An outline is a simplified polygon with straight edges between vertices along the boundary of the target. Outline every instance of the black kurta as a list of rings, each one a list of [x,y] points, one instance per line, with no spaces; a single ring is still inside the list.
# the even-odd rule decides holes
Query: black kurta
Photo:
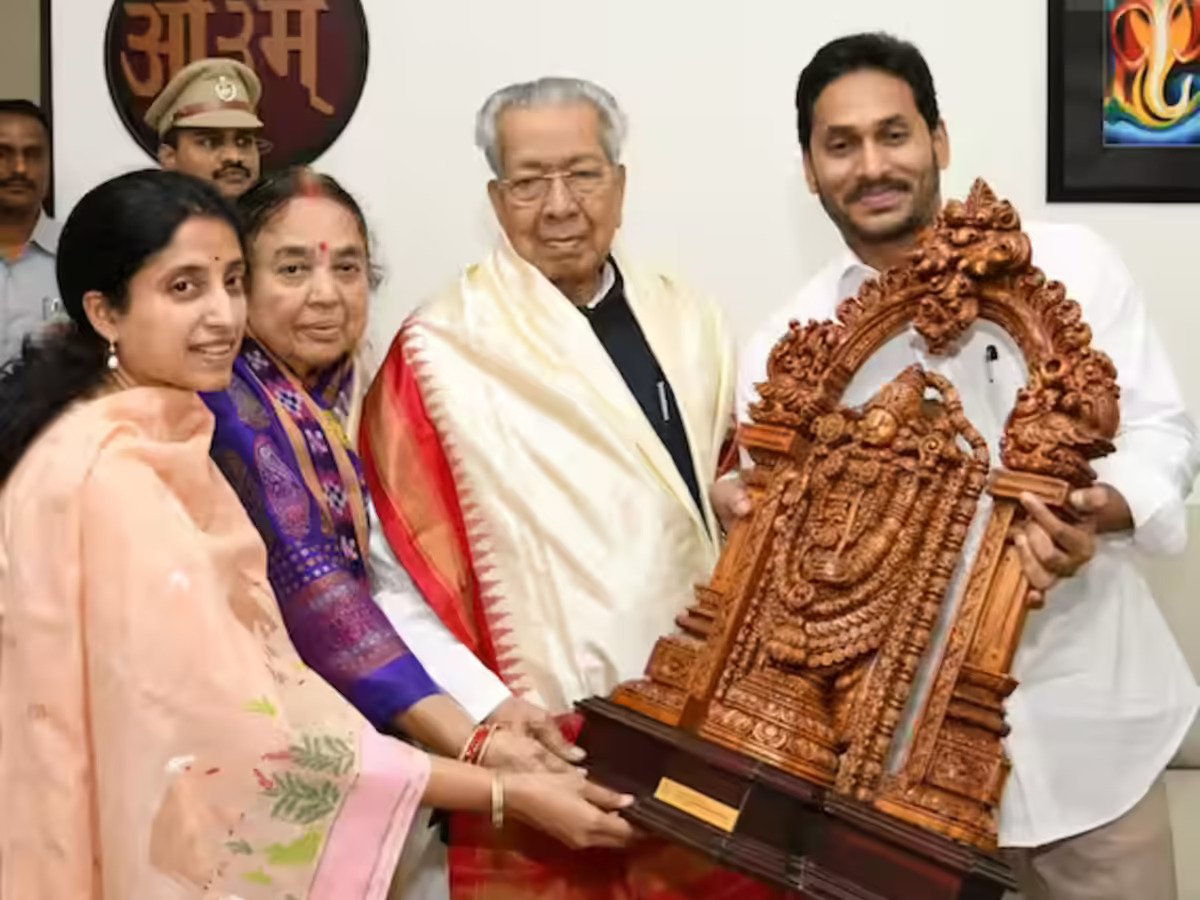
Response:
[[[703,506],[688,439],[673,391],[626,299],[622,275],[613,262],[614,284],[601,300],[592,307],[579,307],[580,311],[589,321],[594,332],[671,456],[693,499],[703,516]]]

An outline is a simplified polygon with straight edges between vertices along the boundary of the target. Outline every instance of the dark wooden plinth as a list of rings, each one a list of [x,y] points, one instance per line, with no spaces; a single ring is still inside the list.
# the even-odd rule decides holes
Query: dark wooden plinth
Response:
[[[997,900],[1013,887],[1009,871],[999,860],[967,846],[908,825],[768,765],[707,742],[605,700],[592,698],[577,705],[586,722],[578,743],[588,751],[587,768],[598,781],[639,798],[627,817],[645,830],[697,850],[722,865],[814,900]],[[740,812],[731,834],[653,797],[664,776]]]

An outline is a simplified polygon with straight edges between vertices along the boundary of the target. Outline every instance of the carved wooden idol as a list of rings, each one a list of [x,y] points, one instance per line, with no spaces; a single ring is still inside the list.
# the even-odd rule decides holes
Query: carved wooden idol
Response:
[[[1002,747],[1005,697],[1017,686],[1009,671],[1032,597],[1009,534],[1025,516],[1018,497],[1025,490],[1061,509],[1070,489],[1093,482],[1090,460],[1110,452],[1119,421],[1116,371],[1108,358],[1090,346],[1091,333],[1066,290],[1031,265],[1031,247],[1013,207],[977,181],[967,201],[949,203],[907,264],[874,280],[840,305],[836,321],[793,323],[775,347],[742,443],[756,463],[749,476],[754,514],[733,529],[711,583],[653,652],[645,679],[619,686],[612,703],[786,773],[880,815],[987,851],[995,848],[997,809],[1008,767]],[[948,353],[979,317],[996,322],[1012,336],[1028,363],[1028,384],[1015,398],[997,461],[964,412],[953,384],[916,366],[899,372],[858,409],[842,405],[842,395],[855,372],[876,350],[912,325],[934,355]]]

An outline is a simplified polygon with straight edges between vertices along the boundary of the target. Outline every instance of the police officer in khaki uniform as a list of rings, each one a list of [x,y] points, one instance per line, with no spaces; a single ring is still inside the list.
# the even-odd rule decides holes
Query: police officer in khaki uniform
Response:
[[[257,117],[257,108],[261,95],[261,82],[252,69],[233,59],[211,58],[196,61],[179,70],[146,112],[145,120],[160,136],[158,159],[164,169],[180,171],[212,182],[227,199],[236,200],[258,180],[261,168],[259,136],[264,123]]]

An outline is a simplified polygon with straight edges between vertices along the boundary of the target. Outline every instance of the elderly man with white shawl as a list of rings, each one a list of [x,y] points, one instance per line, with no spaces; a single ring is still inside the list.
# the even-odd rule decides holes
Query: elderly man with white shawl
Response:
[[[496,91],[478,113],[477,140],[494,174],[487,191],[504,234],[493,252],[407,319],[367,397],[359,442],[378,524],[371,549],[379,602],[432,677],[476,717],[538,732],[561,724],[569,738],[571,704],[640,674],[656,638],[668,631],[716,562],[720,528],[708,496],[731,437],[734,364],[729,338],[718,310],[667,276],[639,270],[611,245],[622,218],[626,170],[619,160],[626,119],[609,92],[584,80],[546,78]],[[584,857],[564,857],[560,868],[542,854],[500,852],[460,820],[451,827],[452,892],[480,896],[572,896],[576,875],[589,868]],[[682,895],[722,896],[724,891],[755,889],[656,844],[625,856],[625,866],[610,866],[614,893],[624,890],[633,869],[650,866]],[[493,842],[515,846],[508,832]]]

